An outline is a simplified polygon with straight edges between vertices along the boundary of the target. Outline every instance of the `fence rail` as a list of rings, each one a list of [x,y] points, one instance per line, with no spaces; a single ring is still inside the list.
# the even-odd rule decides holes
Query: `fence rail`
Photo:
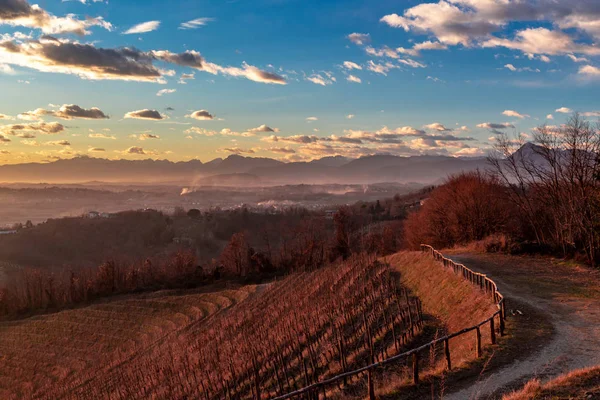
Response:
[[[488,318],[472,326],[434,340],[421,346],[360,368],[355,370],[343,373],[333,377],[310,385],[298,390],[271,399],[274,400],[282,400],[303,397],[310,399],[318,399],[322,391],[322,398],[326,398],[326,388],[331,385],[338,384],[350,377],[357,376],[366,372],[368,379],[368,391],[370,400],[375,400],[375,394],[372,373],[377,368],[403,360],[405,361],[412,357],[412,378],[415,385],[419,383],[419,354],[431,348],[440,343],[444,343],[444,353],[448,370],[452,369],[449,340],[476,330],[476,355],[479,359],[482,355],[481,330],[484,325],[489,325],[491,345],[496,343],[496,329],[495,320],[498,319],[498,331],[502,337],[505,330],[506,306],[504,297],[498,290],[496,283],[484,274],[474,271],[462,264],[457,263],[450,259],[445,257],[431,246],[421,243],[421,251],[430,254],[436,261],[440,261],[447,268],[452,268],[454,272],[478,287],[492,298],[498,309]]]

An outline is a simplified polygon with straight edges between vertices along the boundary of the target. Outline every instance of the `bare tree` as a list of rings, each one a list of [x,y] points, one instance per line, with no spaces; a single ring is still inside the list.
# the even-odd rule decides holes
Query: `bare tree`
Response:
[[[592,265],[596,264],[600,242],[598,227],[598,181],[600,170],[598,155],[600,151],[600,125],[593,125],[575,113],[564,125],[557,127],[544,125],[534,130],[532,144],[525,145],[523,137],[511,138],[504,134],[497,135],[496,152],[488,158],[494,169],[495,175],[507,185],[510,200],[516,204],[531,227],[538,243],[562,249],[564,254],[582,251]]]

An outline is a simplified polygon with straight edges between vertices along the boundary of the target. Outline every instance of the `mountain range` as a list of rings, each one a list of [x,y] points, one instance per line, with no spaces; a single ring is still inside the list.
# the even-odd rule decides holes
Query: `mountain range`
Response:
[[[224,159],[216,159],[206,163],[195,160],[183,162],[174,162],[166,160],[115,160],[87,157],[59,160],[48,163],[31,163],[0,166],[0,182],[51,183],[80,183],[92,181],[123,183],[163,183],[204,185],[247,186],[303,183],[308,184],[339,183],[414,182],[425,183],[437,182],[449,175],[471,170],[487,168],[486,158],[434,156],[419,156],[403,157],[388,155],[375,155],[352,159],[339,156],[323,158],[309,162],[294,162],[286,163],[268,158],[257,158],[232,155]]]

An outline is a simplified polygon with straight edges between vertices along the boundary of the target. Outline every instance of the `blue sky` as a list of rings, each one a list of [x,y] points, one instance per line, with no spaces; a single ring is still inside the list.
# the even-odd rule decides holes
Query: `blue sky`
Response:
[[[301,1],[297,0],[215,1],[70,1],[48,0],[37,6],[24,0],[0,0],[0,163],[47,161],[84,155],[107,158],[188,160],[194,157],[204,161],[233,154],[270,157],[291,161],[338,155],[353,157],[379,153],[403,155],[438,154],[481,157],[490,149],[496,132],[531,135],[531,129],[543,123],[559,125],[574,111],[596,120],[600,106],[597,94],[600,72],[600,5],[587,1],[557,0],[445,0],[438,2],[396,1]]]

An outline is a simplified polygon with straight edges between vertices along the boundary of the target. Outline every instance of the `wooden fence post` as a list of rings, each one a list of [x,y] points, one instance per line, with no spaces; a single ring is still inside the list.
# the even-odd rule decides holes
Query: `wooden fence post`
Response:
[[[476,357],[479,358],[482,356],[481,336],[481,334],[480,327],[477,327],[476,330]]]
[[[374,388],[374,384],[373,377],[372,369],[369,369],[368,372],[368,388],[369,400],[376,400]]]
[[[490,330],[491,340],[491,344],[494,345],[496,344],[496,338],[495,329],[494,318],[493,316],[490,320]],[[501,316],[500,317],[501,319]]]
[[[444,348],[445,356],[447,364],[447,369],[450,370],[451,370],[451,360],[449,344],[449,340],[447,338],[444,342]]]
[[[415,352],[412,357],[413,371],[413,381],[415,385],[418,385],[419,383],[419,379],[418,354],[419,353]]]

